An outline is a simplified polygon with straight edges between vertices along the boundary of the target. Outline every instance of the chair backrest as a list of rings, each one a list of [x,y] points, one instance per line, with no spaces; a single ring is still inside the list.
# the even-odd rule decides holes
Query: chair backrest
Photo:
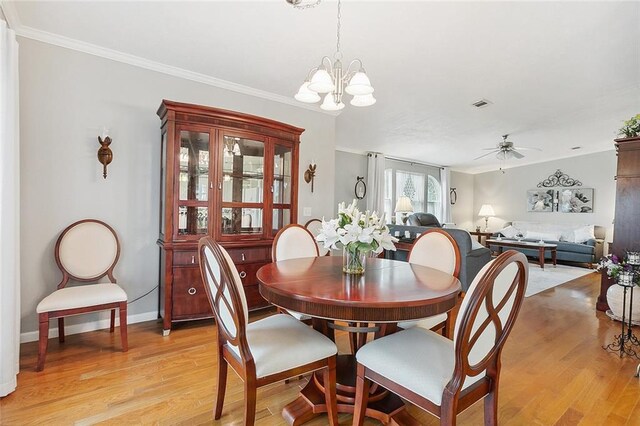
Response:
[[[324,256],[330,254],[330,249],[325,248],[323,243],[316,240],[315,239],[320,233],[322,229],[322,221],[319,219],[310,219],[305,225],[305,227],[313,236],[319,251],[319,256]]]
[[[64,288],[70,279],[82,282],[96,281],[106,275],[112,283],[117,282],[113,275],[113,270],[119,258],[120,252],[120,245],[115,231],[108,225],[101,221],[93,219],[84,219],[70,225],[62,231],[55,245],[55,256],[57,264],[63,274],[63,278],[57,289]]]
[[[206,293],[215,316],[218,327],[218,331],[223,341],[248,351],[245,332],[248,321],[248,306],[241,280],[236,267],[227,251],[210,237],[204,237],[199,242],[198,250],[201,273]]]
[[[317,245],[314,237],[307,229],[300,225],[294,224],[290,224],[283,228],[276,234],[272,248],[272,259],[274,262],[297,258],[314,257],[318,257],[319,253]]]
[[[484,266],[473,281],[461,305],[454,329],[455,365],[453,377],[447,386],[455,394],[468,379],[468,384],[478,381],[486,375],[496,380],[499,373],[500,365],[499,360],[503,346],[513,326],[520,309],[524,297],[528,276],[528,265],[526,257],[517,251],[509,250]]]
[[[436,228],[427,230],[416,239],[410,251],[407,259],[409,263],[430,267],[452,275],[457,278],[460,272],[461,258],[459,247],[451,235],[445,231]]]
[[[428,226],[441,227],[441,225],[437,218],[431,213],[415,213],[408,216],[407,220],[407,224],[413,226]]]

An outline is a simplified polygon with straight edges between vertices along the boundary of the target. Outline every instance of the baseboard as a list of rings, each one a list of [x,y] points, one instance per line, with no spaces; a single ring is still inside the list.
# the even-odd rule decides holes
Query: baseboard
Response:
[[[97,321],[70,325],[65,325],[65,335],[69,335],[87,332],[109,328],[110,322],[108,311],[106,311],[106,317]],[[152,312],[149,312],[131,315],[127,315],[127,323],[130,324],[154,320],[158,318],[157,310]],[[36,341],[39,339],[39,335],[38,331],[22,332],[20,338],[20,342],[23,343]],[[50,328],[49,334],[49,338],[53,338],[58,337],[57,321],[54,322],[53,328]],[[116,318],[116,326],[119,326],[119,320],[117,315]]]

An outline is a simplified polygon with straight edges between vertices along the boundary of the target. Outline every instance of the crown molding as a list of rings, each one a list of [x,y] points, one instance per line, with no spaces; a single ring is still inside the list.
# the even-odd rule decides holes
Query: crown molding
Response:
[[[17,35],[26,38],[84,53],[157,72],[219,88],[268,100],[336,117],[341,112],[325,111],[314,105],[300,103],[292,98],[224,80],[204,74],[165,64],[104,47],[22,25],[17,25],[14,29]],[[17,14],[13,14],[15,21],[19,22]],[[3,8],[11,3],[2,3]],[[15,12],[12,4],[9,8]]]
[[[21,23],[17,11],[14,6],[13,2],[0,1],[0,7],[6,19],[9,28],[15,30],[21,26]]]

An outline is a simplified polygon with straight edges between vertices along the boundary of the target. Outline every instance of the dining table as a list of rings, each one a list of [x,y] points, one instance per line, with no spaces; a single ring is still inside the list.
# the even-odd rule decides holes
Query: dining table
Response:
[[[461,283],[457,278],[436,269],[406,262],[380,258],[367,258],[365,272],[357,275],[347,274],[342,271],[343,259],[339,255],[293,259],[275,262],[262,266],[257,273],[260,294],[270,303],[285,310],[306,314],[312,318],[312,327],[334,340],[336,330],[347,331],[351,345],[350,353],[339,354],[337,358],[337,396],[339,413],[353,413],[355,401],[356,363],[355,352],[371,338],[379,338],[398,331],[397,322],[421,319],[450,311],[455,305],[461,290]],[[283,416],[289,425],[299,425],[326,411],[322,374],[313,374],[297,399],[285,406],[283,410]],[[415,424],[415,420],[406,412],[404,402],[396,395],[379,386],[372,385],[366,415],[375,418],[386,424],[393,421],[398,424]],[[429,354],[416,354],[427,362]]]

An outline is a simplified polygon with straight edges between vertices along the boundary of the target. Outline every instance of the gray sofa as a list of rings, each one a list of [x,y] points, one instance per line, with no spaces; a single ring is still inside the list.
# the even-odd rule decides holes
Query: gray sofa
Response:
[[[453,237],[459,248],[461,256],[461,265],[459,277],[464,291],[466,291],[477,274],[483,266],[491,260],[491,251],[485,247],[478,244],[476,240],[471,238],[470,234],[465,230],[450,228],[442,228]],[[388,225],[392,235],[398,230],[402,238],[407,230],[409,231],[412,239],[415,238],[416,233],[422,233],[434,227],[422,226]],[[396,251],[386,251],[385,256],[390,259],[406,261],[408,252],[401,250]]]
[[[595,239],[591,239],[583,243],[577,243],[562,241],[545,241],[546,243],[557,244],[557,260],[566,262],[586,264],[590,267],[602,257],[603,253],[603,245],[606,229],[601,226],[594,226]],[[538,258],[539,254],[538,250],[534,249],[526,249],[512,248],[521,252],[527,256]],[[545,259],[550,259],[551,255],[550,251],[545,251]],[[525,241],[538,242],[535,240],[526,238],[521,241]],[[497,246],[490,246],[492,251],[497,251]],[[511,225],[511,222],[505,222],[505,227]],[[500,234],[495,232],[494,238]]]

